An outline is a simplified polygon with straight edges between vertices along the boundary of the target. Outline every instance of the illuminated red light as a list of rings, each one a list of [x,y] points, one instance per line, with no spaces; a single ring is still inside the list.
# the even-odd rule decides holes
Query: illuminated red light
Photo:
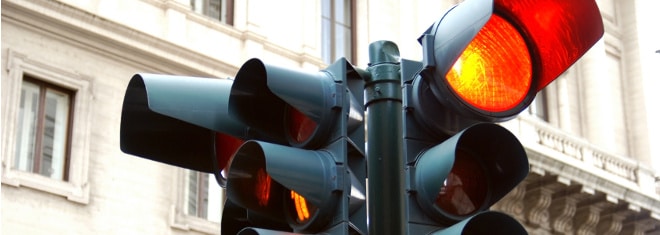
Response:
[[[228,165],[229,162],[237,150],[242,145],[244,141],[240,139],[236,138],[232,136],[220,133],[216,133],[215,143],[216,151],[216,157],[218,161],[218,169],[225,169]]]
[[[533,43],[532,47],[535,52],[535,64],[539,65],[538,70],[534,72],[535,82],[535,92],[544,88],[575,62],[601,38],[604,32],[602,18],[595,0],[587,0],[540,1],[535,0],[495,0],[495,9],[501,9],[519,24],[518,26],[525,31],[528,41]]]
[[[442,186],[435,203],[440,208],[446,212],[456,216],[464,216],[469,215],[480,209],[485,202],[488,189],[488,182],[486,178],[484,170],[475,157],[464,150],[457,149],[455,161],[453,166]]]
[[[271,189],[272,179],[265,171],[262,167],[257,172],[256,176],[255,189],[254,195],[256,196],[259,207],[260,206],[266,207],[268,205],[270,198],[270,193]]]
[[[524,39],[513,25],[498,15],[494,15],[479,32],[467,47],[446,76],[447,81],[453,91],[465,102],[483,111],[492,112],[501,112],[508,111],[516,107],[523,101],[530,91],[530,87],[532,83],[532,64],[529,51]]]
[[[289,135],[292,141],[296,143],[303,143],[311,138],[315,131],[318,125],[311,119],[296,109],[289,106],[289,113],[287,118]]]

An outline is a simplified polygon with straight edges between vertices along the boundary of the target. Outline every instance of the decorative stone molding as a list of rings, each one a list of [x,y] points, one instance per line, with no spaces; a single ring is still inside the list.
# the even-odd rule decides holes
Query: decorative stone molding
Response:
[[[525,213],[525,207],[524,198],[526,193],[526,189],[527,181],[523,181],[508,194],[492,207],[493,210],[498,210],[506,213],[512,216],[520,222],[526,222]]]
[[[601,209],[599,207],[592,205],[587,205],[577,209],[575,218],[575,222],[578,226],[576,233],[578,235],[593,235],[597,234],[596,231],[596,227],[599,221]]]
[[[625,218],[624,216],[617,214],[608,214],[604,216],[601,216],[601,219],[597,227],[597,234],[608,235],[615,235],[620,233],[623,226],[623,221]]]
[[[552,191],[549,189],[542,186],[532,189],[528,189],[526,198],[525,203],[526,203],[525,207],[529,208],[527,214],[527,222],[532,225],[537,226],[544,229],[550,229],[549,221],[550,217],[549,211],[548,209],[552,201]]]
[[[553,196],[553,200],[552,204],[550,208],[550,214],[552,226],[553,230],[562,234],[572,234],[573,228],[573,219],[577,210],[577,206],[578,198],[576,198],[577,190],[566,190],[570,193],[565,193],[559,194],[555,193]]]
[[[517,135],[527,150],[530,166],[530,174],[524,181],[493,207],[511,215],[524,225],[530,234],[660,234],[660,196],[655,191],[657,184],[652,178],[653,172],[645,166],[629,158],[610,154],[583,140],[567,134],[532,117],[522,115],[512,121],[502,124]]]

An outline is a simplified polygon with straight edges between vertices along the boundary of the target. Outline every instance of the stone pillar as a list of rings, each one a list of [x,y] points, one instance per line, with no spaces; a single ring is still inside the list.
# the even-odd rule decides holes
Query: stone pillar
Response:
[[[613,109],[614,100],[620,101],[621,97],[613,97],[611,93],[615,89],[620,89],[620,87],[613,87],[613,83],[614,76],[607,74],[607,60],[604,41],[602,40],[595,44],[591,50],[586,53],[579,62],[579,78],[582,82],[582,88],[584,92],[582,110],[584,117],[582,121],[584,136],[591,142],[605,149],[614,151],[620,143],[616,143],[615,135],[620,134],[616,132],[617,126],[621,124],[616,122],[615,115],[621,115],[621,113],[614,113],[613,110],[620,110],[621,107]],[[616,75],[616,80],[620,77]]]

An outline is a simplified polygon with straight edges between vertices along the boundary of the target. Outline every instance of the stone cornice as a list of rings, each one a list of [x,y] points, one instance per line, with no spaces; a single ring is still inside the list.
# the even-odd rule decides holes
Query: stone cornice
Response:
[[[217,77],[235,73],[242,62],[241,55],[237,55],[235,61],[223,61],[185,47],[154,36],[101,17],[69,5],[56,1],[16,0],[2,0],[2,17],[3,21],[22,25],[40,32],[46,32],[60,39],[118,60],[144,68],[150,72],[179,74],[183,73],[187,75]],[[302,64],[307,63],[321,67],[325,65],[319,58],[303,53],[295,52],[271,43],[263,36],[247,31],[243,32],[226,25],[219,24],[211,19],[182,8],[180,4],[169,1],[162,2],[156,1],[149,1],[156,7],[170,10],[181,11],[186,15],[186,19],[242,41],[252,41],[263,45],[264,49]],[[254,55],[244,55],[250,57]]]
[[[192,75],[211,76],[230,73],[237,70],[236,66],[231,65],[143,33],[62,3],[54,1],[12,0],[2,0],[2,20],[23,25],[41,32],[46,32],[61,39],[121,61],[125,61],[155,72],[184,72]]]

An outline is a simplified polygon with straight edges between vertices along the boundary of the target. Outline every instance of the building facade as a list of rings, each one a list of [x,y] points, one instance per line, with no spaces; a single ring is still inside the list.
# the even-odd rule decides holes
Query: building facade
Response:
[[[224,79],[232,77],[243,63],[254,56],[277,65],[316,71],[343,56],[358,67],[367,68],[369,43],[378,40],[391,40],[398,44],[402,57],[417,60],[421,59],[421,49],[416,39],[456,1],[402,0],[371,1],[329,0],[290,0],[284,1],[242,0],[2,0],[2,26],[1,141],[2,170],[1,232],[8,234],[218,234],[224,194],[208,175],[173,167],[122,153],[119,148],[119,128],[123,96],[129,80],[134,73],[143,72],[205,77]],[[530,108],[515,119],[502,124],[516,134],[527,150],[531,171],[526,180],[493,208],[511,214],[522,223],[531,234],[660,234],[660,197],[657,180],[660,148],[654,122],[653,79],[660,77],[659,35],[652,33],[660,19],[653,11],[660,9],[657,4],[643,0],[598,0],[606,30],[605,36],[585,56],[540,94]]]

